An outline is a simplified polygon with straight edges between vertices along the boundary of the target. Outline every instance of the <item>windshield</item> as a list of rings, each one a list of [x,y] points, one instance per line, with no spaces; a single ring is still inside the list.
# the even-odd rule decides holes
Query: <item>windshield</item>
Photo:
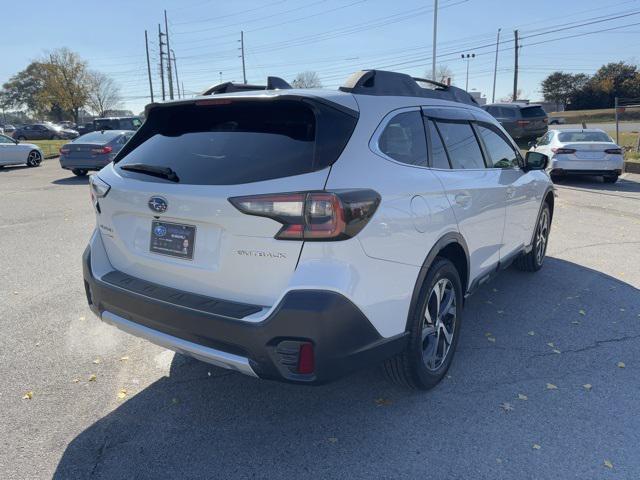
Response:
[[[563,132],[559,134],[558,139],[561,142],[614,142],[605,132]]]

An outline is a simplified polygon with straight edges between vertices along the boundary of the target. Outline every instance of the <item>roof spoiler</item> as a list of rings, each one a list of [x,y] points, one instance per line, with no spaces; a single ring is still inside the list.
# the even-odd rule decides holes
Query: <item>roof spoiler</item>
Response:
[[[338,89],[342,91],[355,94],[382,96],[402,96],[421,97],[453,101],[473,105],[478,105],[476,100],[465,90],[452,86],[426,79],[413,77],[403,73],[379,70],[362,70],[352,74],[343,85]]]
[[[282,78],[273,76],[268,76],[266,85],[254,85],[241,83],[227,82],[215,85],[210,87],[201,93],[201,95],[212,95],[226,93],[247,91],[266,90],[286,89],[290,89],[293,87]]]

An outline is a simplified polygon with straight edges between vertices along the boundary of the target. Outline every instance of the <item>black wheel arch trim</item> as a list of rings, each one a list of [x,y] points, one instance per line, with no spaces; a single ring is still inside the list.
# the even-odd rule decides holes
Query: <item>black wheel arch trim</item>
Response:
[[[536,221],[529,244],[526,248],[529,252],[533,244],[537,228],[538,223],[544,206],[547,202],[548,195],[552,195],[552,198],[555,196],[555,188],[552,186],[548,186],[545,191],[542,197],[542,200],[540,204],[538,213],[536,217]],[[549,229],[551,228],[551,222],[553,218],[554,201],[552,200],[552,204],[550,206],[550,216],[551,214]]]
[[[409,311],[405,325],[405,333],[407,330],[410,320],[414,315],[421,289],[429,269],[440,252],[449,245],[455,244],[461,247],[465,253],[466,271],[466,278],[460,275],[464,291],[469,287],[470,260],[468,247],[464,238],[459,232],[448,232],[441,237],[433,246],[426,257],[421,267],[413,289]],[[462,292],[463,298],[466,292]]]

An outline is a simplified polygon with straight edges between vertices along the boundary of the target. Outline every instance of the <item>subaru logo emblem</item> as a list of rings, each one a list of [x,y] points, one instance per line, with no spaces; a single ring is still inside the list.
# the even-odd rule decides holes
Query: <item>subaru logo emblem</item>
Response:
[[[157,225],[154,229],[154,232],[155,236],[160,237],[162,237],[166,235],[167,231],[166,227],[165,227],[161,225]]]
[[[168,202],[164,198],[157,196],[152,196],[148,202],[148,207],[153,211],[159,213],[163,213],[167,210],[168,206]]]

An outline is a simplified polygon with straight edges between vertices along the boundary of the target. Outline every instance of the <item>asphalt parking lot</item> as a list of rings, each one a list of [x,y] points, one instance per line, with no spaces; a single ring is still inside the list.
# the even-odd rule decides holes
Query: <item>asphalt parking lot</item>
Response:
[[[35,169],[12,167],[0,169],[0,293],[0,479],[75,478],[496,478],[541,479],[640,478],[640,177],[627,174],[614,186],[591,179],[569,180],[560,183],[547,261],[537,275],[508,270],[469,299],[458,351],[448,379],[430,393],[406,391],[389,384],[376,367],[329,385],[311,388],[260,381],[190,360],[101,324],[88,309],[83,291],[80,258],[94,224],[86,179],[75,178],[52,160]]]

